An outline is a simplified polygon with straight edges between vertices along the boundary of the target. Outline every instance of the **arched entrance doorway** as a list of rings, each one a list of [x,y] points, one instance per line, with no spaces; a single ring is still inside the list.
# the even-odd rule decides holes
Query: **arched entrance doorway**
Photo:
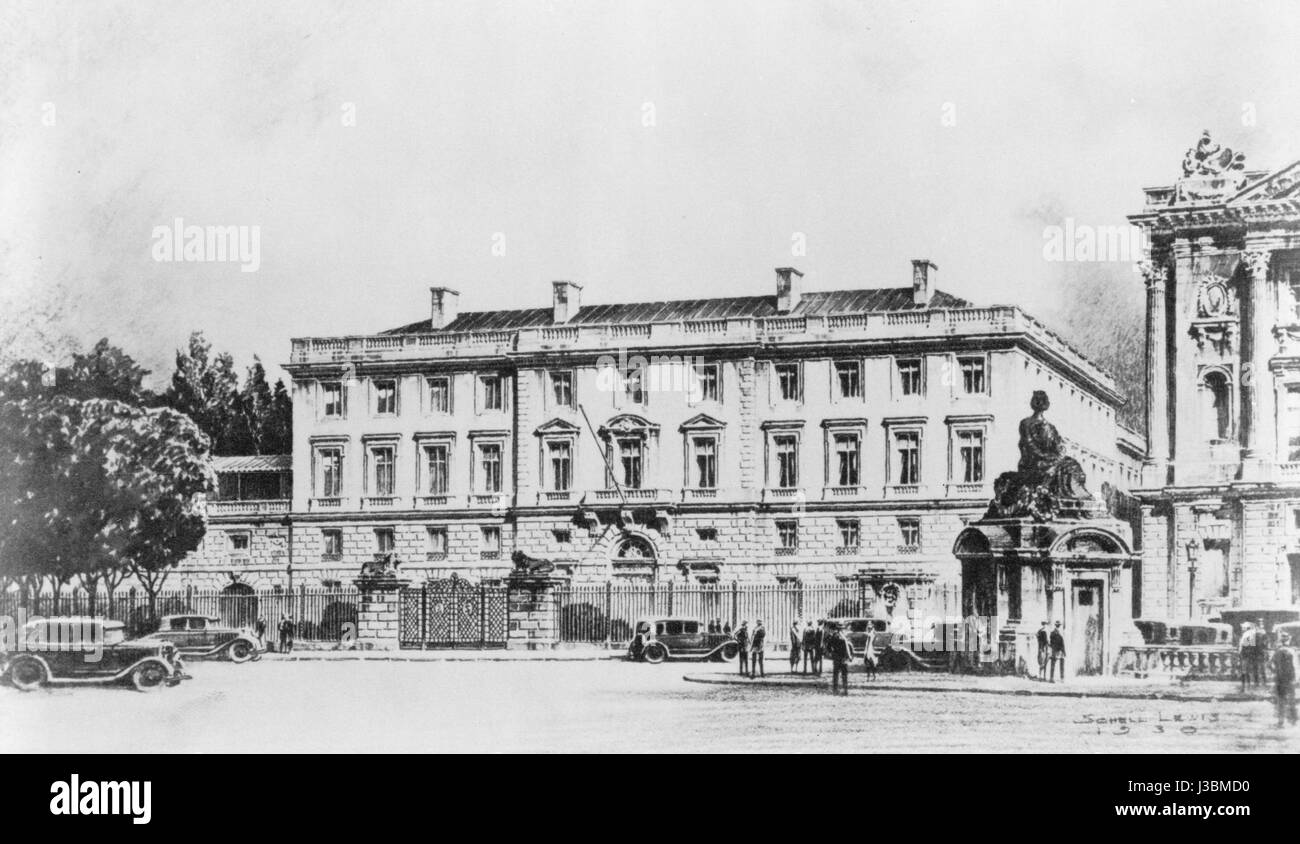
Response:
[[[233,583],[222,590],[218,603],[218,614],[224,625],[236,627],[252,627],[258,619],[258,600],[255,590],[246,583]]]

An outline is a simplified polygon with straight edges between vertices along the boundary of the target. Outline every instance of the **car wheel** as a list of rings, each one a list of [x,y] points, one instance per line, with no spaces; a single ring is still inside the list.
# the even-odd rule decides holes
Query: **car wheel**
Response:
[[[44,665],[35,659],[19,659],[12,663],[9,670],[9,679],[15,687],[23,691],[32,691],[43,687],[49,681],[49,674]]]
[[[646,662],[653,664],[658,664],[663,662],[667,657],[667,650],[662,644],[656,643],[652,643],[646,647],[643,655]]]
[[[156,663],[147,663],[136,668],[131,675],[131,680],[135,689],[139,691],[153,691],[163,687],[167,678],[167,672],[162,666]]]
[[[733,662],[737,659],[739,651],[739,643],[731,642],[723,645],[719,653],[721,660],[725,662]]]
[[[230,645],[226,652],[229,659],[235,663],[242,663],[251,660],[255,655],[255,650],[249,642],[238,640]]]

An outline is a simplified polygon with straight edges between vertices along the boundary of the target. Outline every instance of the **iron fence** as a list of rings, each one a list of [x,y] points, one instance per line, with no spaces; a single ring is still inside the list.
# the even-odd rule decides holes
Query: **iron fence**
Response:
[[[294,590],[257,590],[246,588],[164,590],[158,594],[151,609],[148,594],[138,589],[91,593],[80,589],[22,597],[12,593],[0,594],[0,615],[18,618],[20,613],[25,617],[92,616],[122,621],[132,637],[156,631],[162,616],[176,614],[201,614],[217,618],[228,626],[255,628],[260,620],[265,623],[267,638],[274,639],[281,617],[293,619],[296,640],[338,642],[355,626],[361,593],[355,587],[323,588],[300,587]]]

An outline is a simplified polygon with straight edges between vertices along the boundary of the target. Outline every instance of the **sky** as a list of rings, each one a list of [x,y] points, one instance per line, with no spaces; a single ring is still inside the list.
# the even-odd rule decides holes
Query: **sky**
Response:
[[[1045,226],[1115,226],[1141,207],[1143,186],[1172,184],[1185,151],[1208,128],[1218,142],[1245,152],[1248,168],[1275,169],[1299,157],[1300,7],[1288,3],[1112,2],[510,2],[167,2],[0,3],[0,357],[65,355],[106,335],[165,380],[175,351],[195,329],[246,367],[258,354],[275,377],[294,337],[370,333],[428,317],[430,285],[460,289],[462,310],[549,306],[552,279],[577,280],[587,303],[773,293],[775,266],[798,266],[809,290],[910,285],[910,258],[932,258],[939,288],[981,304],[1017,304],[1078,337],[1072,284],[1101,280],[1117,313],[1140,313],[1142,285],[1129,262],[1088,263],[1045,260]],[[258,227],[259,261],[254,273],[233,262],[160,261],[153,230],[178,218],[188,225]]]

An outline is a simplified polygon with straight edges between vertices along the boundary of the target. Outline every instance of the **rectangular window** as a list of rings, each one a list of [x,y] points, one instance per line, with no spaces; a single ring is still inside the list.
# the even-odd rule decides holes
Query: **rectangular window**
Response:
[[[247,553],[250,546],[250,538],[249,533],[228,533],[229,544],[231,552],[240,555]]]
[[[1288,462],[1300,461],[1300,387],[1294,386],[1288,386],[1286,393],[1286,431],[1287,443],[1286,450]]]
[[[920,433],[916,431],[899,431],[894,434],[896,454],[898,458],[897,483],[903,485],[914,485],[919,484],[920,472]]]
[[[619,467],[621,471],[621,486],[628,489],[640,489],[642,485],[643,451],[643,441],[638,438],[622,438],[616,442],[619,458]]]
[[[448,546],[448,535],[446,527],[439,526],[427,528],[427,553],[435,558],[443,557],[447,554]]]
[[[774,367],[777,382],[779,399],[783,401],[801,401],[800,367],[798,363],[778,363]]]
[[[427,382],[429,403],[428,408],[430,413],[443,414],[450,414],[452,410],[452,395],[451,378],[446,376],[430,377]]]
[[[499,493],[502,489],[502,446],[497,443],[484,443],[479,445],[480,464],[481,474],[479,488],[482,493]]]
[[[325,561],[337,561],[342,558],[343,550],[343,535],[341,530],[333,529],[325,529],[321,531],[322,541],[322,556]]]
[[[624,375],[624,394],[627,401],[634,404],[644,404],[645,398],[643,372],[640,366],[629,369]]]
[[[483,526],[481,529],[481,557],[485,559],[494,559],[500,556],[501,548],[501,528],[498,526]]]
[[[393,415],[397,413],[397,385],[395,380],[378,380],[374,382],[375,404],[375,414],[380,415]]]
[[[480,377],[480,382],[482,394],[482,410],[487,411],[504,411],[504,393],[503,380],[500,375],[486,375]]]
[[[837,362],[835,368],[839,397],[847,399],[862,397],[861,366],[859,362],[853,361]]]
[[[394,492],[394,465],[395,459],[393,446],[384,446],[371,449],[373,496],[392,496]]]
[[[838,486],[858,486],[860,478],[859,468],[860,448],[860,440],[857,434],[846,433],[834,435],[834,445],[837,473],[835,478]]]
[[[983,394],[987,392],[985,359],[981,357],[960,357],[958,361],[961,374],[962,391],[966,394]]]
[[[323,382],[321,386],[324,418],[340,418],[344,416],[343,393],[343,386],[341,382]]]
[[[395,547],[394,531],[390,528],[380,528],[374,530],[375,542],[375,553],[382,554],[392,553]]]
[[[341,496],[342,466],[342,450],[337,448],[323,448],[318,451],[318,469],[317,473],[318,483],[317,497],[332,498]]]
[[[697,381],[699,392],[699,400],[716,402],[720,400],[720,364],[703,364],[696,368]]]
[[[434,444],[425,446],[426,482],[426,490],[429,495],[446,495],[449,488],[450,466],[450,447],[446,444]]]
[[[554,371],[550,373],[550,378],[552,397],[555,407],[572,408],[574,404],[573,383],[573,372],[567,371]]]
[[[901,544],[901,548],[907,550],[915,550],[920,548],[920,521],[916,518],[900,518],[898,521],[900,532]]]
[[[984,478],[984,432],[975,430],[963,430],[957,432],[957,441],[960,478],[962,483],[982,483]]]
[[[701,489],[711,489],[717,486],[717,440],[712,437],[697,437],[692,440],[695,473],[694,486]]]
[[[922,368],[920,359],[897,360],[897,368],[900,390],[900,394],[905,396],[912,395],[922,395]]]
[[[778,553],[794,553],[798,547],[798,522],[793,520],[782,520],[776,522],[778,544],[777,547]]]
[[[547,443],[548,456],[550,467],[550,475],[551,489],[555,491],[566,491],[571,489],[572,479],[572,443],[567,440],[554,440]]]
[[[794,488],[798,486],[798,442],[796,437],[787,435],[773,437],[776,462],[777,486],[781,488]]]
[[[858,520],[854,519],[842,519],[837,521],[837,525],[839,536],[839,547],[844,548],[858,548],[860,541],[860,524]]]

